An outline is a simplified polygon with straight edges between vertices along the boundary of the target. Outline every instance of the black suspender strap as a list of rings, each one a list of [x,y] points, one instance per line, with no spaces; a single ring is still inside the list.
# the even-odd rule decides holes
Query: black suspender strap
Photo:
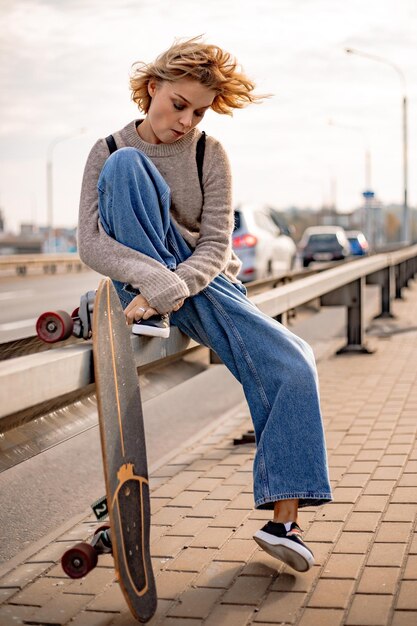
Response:
[[[196,158],[197,168],[201,192],[204,199],[203,176],[203,167],[205,150],[206,138],[206,133],[203,131],[197,143],[196,150]],[[105,138],[110,154],[114,153],[118,149],[113,135],[110,135]]]
[[[201,191],[204,200],[203,176],[203,166],[205,150],[206,138],[206,134],[203,130],[201,136],[197,142],[196,153],[196,158],[198,174]]]
[[[109,151],[110,155],[111,154],[117,150],[117,146],[114,138],[113,135],[109,135],[109,136],[105,138]]]

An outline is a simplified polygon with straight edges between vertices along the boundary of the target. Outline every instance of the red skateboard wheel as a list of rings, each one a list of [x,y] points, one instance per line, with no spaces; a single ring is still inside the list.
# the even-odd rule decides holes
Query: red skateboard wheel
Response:
[[[73,329],[73,319],[66,311],[56,311],[54,312],[45,312],[39,317],[36,323],[36,331],[39,338],[46,343],[53,343],[65,340],[66,339],[71,336]]]
[[[78,543],[64,553],[61,560],[61,564],[64,571],[70,578],[77,579],[85,576],[97,565],[98,557],[97,553],[91,545],[87,543]]]

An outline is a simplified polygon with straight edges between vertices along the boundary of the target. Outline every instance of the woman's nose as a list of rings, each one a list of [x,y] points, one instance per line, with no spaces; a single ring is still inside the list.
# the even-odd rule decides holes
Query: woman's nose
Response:
[[[192,114],[191,112],[189,113],[185,113],[181,116],[180,121],[181,124],[184,128],[191,127],[192,123]]]

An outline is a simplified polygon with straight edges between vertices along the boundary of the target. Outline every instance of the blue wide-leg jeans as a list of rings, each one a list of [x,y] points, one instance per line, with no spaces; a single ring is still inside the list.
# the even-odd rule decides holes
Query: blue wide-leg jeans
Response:
[[[253,421],[257,445],[254,467],[254,498],[256,508],[272,509],[275,501],[298,498],[300,507],[321,505],[332,499],[328,475],[327,460],[319,399],[317,374],[312,350],[306,343],[278,322],[262,313],[245,295],[244,285],[233,283],[221,273],[200,293],[186,299],[182,307],[170,315],[171,324],[196,341],[214,350],[243,387]],[[106,160],[98,182],[99,200],[99,218],[107,234],[121,243],[156,260],[172,270],[193,253],[170,219],[170,189],[151,160],[136,148],[121,148]],[[128,285],[114,281],[123,307],[127,306],[137,293]]]

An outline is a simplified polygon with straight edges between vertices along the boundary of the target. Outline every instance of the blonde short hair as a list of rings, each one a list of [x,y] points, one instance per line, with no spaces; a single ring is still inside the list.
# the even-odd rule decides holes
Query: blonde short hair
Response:
[[[146,64],[141,62],[134,63],[130,80],[131,96],[133,100],[144,113],[148,112],[151,102],[151,98],[148,92],[148,84],[150,80],[173,82],[185,78],[190,78],[216,91],[216,95],[211,106],[216,113],[231,115],[233,110],[242,108],[265,97],[253,94],[255,84],[246,75],[233,56],[219,47],[201,42],[201,36],[183,41],[177,41],[166,51],[157,57],[153,63]]]

